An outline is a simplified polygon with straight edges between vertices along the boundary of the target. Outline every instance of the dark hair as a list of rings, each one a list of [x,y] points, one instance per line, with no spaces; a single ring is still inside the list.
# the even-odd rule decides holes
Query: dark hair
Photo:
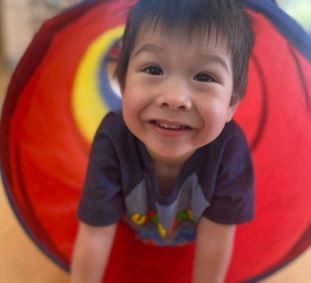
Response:
[[[116,71],[116,75],[120,85],[121,89],[124,89],[126,81],[126,75],[130,57],[134,47],[138,35],[142,26],[146,24],[152,28],[160,27],[169,33],[177,30],[188,35],[189,39],[198,34],[203,38],[209,35],[211,31],[216,31],[216,37],[220,34],[224,37],[227,42],[227,46],[232,58],[233,78],[233,92],[237,97],[232,98],[232,104],[244,96],[247,80],[248,63],[253,45],[254,37],[250,19],[244,10],[239,0],[138,0],[137,4],[130,11],[125,31],[122,40],[122,46],[119,60]]]

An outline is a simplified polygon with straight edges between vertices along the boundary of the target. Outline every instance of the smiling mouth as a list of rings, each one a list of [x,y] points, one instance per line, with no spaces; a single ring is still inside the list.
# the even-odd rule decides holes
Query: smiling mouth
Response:
[[[162,129],[174,131],[182,131],[189,130],[192,128],[187,125],[181,123],[175,122],[161,121],[157,120],[153,120],[149,122],[151,123]]]

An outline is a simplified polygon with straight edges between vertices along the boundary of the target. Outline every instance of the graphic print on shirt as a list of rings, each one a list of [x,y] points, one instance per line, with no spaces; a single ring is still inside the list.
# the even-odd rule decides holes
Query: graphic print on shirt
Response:
[[[189,243],[193,241],[195,237],[195,228],[198,221],[205,209],[210,206],[209,202],[206,200],[199,183],[197,175],[193,172],[183,183],[174,202],[168,205],[164,205],[156,202],[150,205],[151,198],[148,194],[148,183],[145,178],[137,185],[125,199],[125,203],[127,210],[128,218],[128,222],[136,231],[140,239],[149,244],[161,245],[165,246],[172,245],[181,245]]]

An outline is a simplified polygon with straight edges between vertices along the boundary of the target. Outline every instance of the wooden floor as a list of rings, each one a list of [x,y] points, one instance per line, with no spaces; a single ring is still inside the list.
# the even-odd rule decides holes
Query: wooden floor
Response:
[[[1,182],[0,183],[0,283],[64,283],[69,282],[68,274],[58,267],[39,250],[28,237],[23,230],[17,220],[9,205]],[[261,282],[264,283],[311,283],[311,249],[310,249],[302,255],[296,260],[280,272]],[[4,89],[6,85],[7,77],[0,73],[0,102],[2,105]]]

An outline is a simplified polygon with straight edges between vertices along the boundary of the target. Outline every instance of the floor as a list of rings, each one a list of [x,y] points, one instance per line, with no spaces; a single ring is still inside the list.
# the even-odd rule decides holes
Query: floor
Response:
[[[43,254],[34,244],[25,233],[18,222],[8,202],[4,191],[1,182],[0,183],[0,262],[0,282],[7,283],[64,283],[69,282],[68,274],[61,269]],[[261,282],[263,283],[311,283],[311,248],[288,266],[278,273]],[[0,72],[0,105],[2,105],[4,96],[4,92],[8,79],[4,72]]]

